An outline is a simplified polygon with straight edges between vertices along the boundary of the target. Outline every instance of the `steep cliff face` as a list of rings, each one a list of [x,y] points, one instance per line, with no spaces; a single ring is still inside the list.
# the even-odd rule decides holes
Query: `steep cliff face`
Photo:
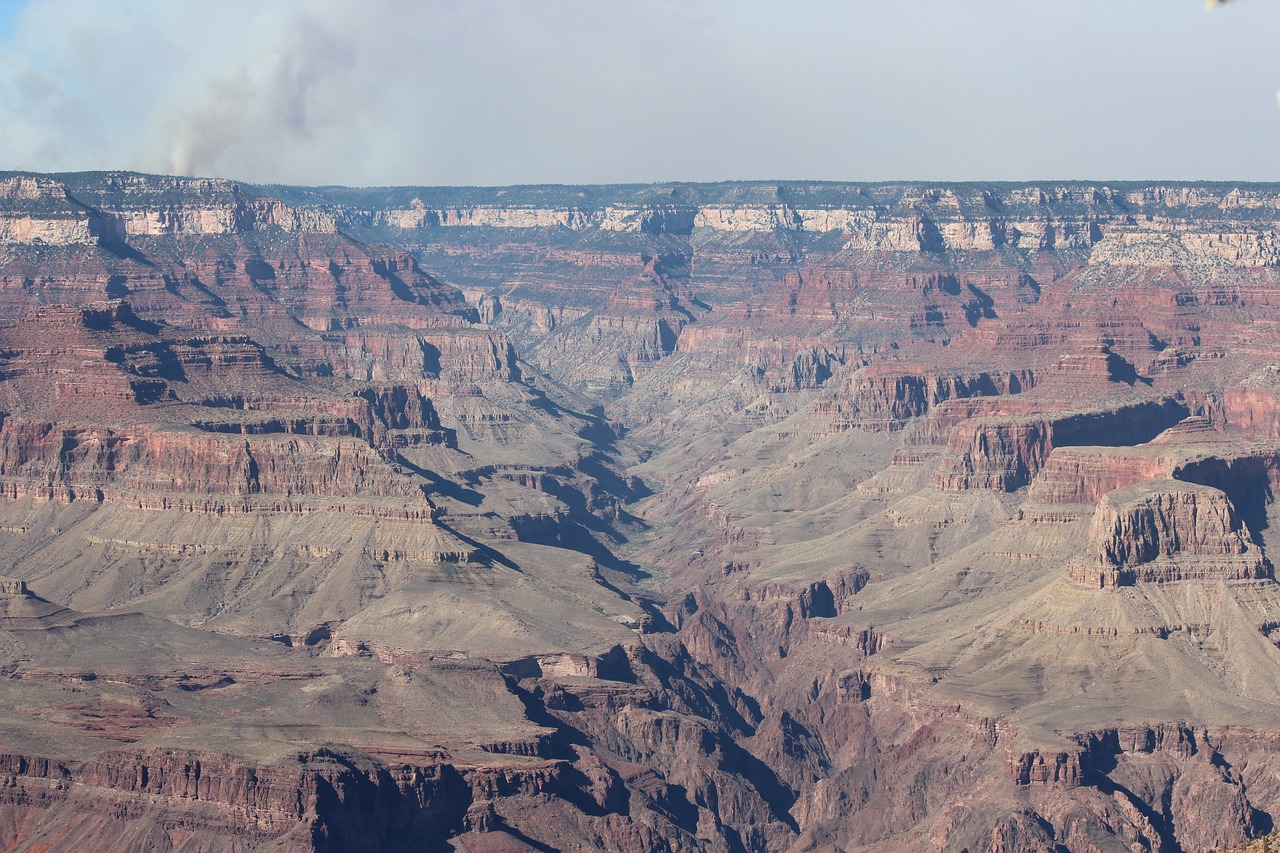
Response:
[[[927,415],[936,407],[949,400],[1016,394],[1034,387],[1034,377],[1029,370],[1002,372],[953,373],[922,365],[893,365],[870,366],[856,370],[841,381],[845,388],[833,392],[832,397],[814,404],[814,415],[832,417],[840,429],[886,430],[895,431],[905,428],[910,420]]]
[[[1013,491],[1026,486],[1045,464],[1054,446],[1086,445],[1137,444],[1152,438],[1181,419],[1187,411],[1174,401],[1167,400],[1124,405],[1093,412],[1067,412],[1052,418],[1041,415],[1005,417],[991,416],[966,420],[953,427],[947,443],[947,455],[936,481],[940,488],[950,490],[980,488]]]
[[[62,245],[103,241],[119,241],[132,237],[204,235],[218,235],[269,228],[290,232],[336,233],[333,217],[316,211],[293,209],[274,199],[256,198],[239,184],[226,180],[175,178],[111,172],[86,181],[72,175],[73,187],[64,179],[20,174],[0,180],[0,197],[7,201],[5,239],[16,243]]]
[[[1169,480],[1153,480],[1111,491],[1102,498],[1090,527],[1085,559],[1072,567],[1072,577],[1083,582],[1095,580],[1102,586],[1138,582],[1163,582],[1190,579],[1252,579],[1270,576],[1270,568],[1238,518],[1227,496],[1216,489]]]

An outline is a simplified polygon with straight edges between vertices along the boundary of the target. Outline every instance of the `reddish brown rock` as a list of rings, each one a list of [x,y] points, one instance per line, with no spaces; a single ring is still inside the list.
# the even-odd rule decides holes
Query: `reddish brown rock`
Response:
[[[1118,405],[1114,408],[1090,412],[1066,412],[1058,414],[1008,417],[990,416],[963,421],[952,429],[947,445],[947,454],[936,480],[939,487],[948,490],[976,488],[1012,491],[1027,485],[1045,464],[1053,447],[1079,445],[1138,444],[1153,437],[1185,416],[1185,410],[1174,401],[1167,400]]]
[[[832,418],[835,429],[901,430],[911,418],[922,417],[947,400],[1016,394],[1033,386],[1035,380],[1029,371],[983,372],[968,374],[947,373],[922,365],[885,364],[865,367],[852,373],[847,380],[847,390],[832,390],[831,396],[814,404],[812,411],[816,416]]]
[[[1071,574],[1076,581],[1107,586],[1143,582],[1163,582],[1190,579],[1252,579],[1269,577],[1272,569],[1243,526],[1227,496],[1216,489],[1170,480],[1152,480],[1115,490],[1102,497],[1092,523],[1085,554],[1072,565]]]
[[[1280,469],[1271,365],[1280,361],[1274,186],[725,184],[720,186],[314,190],[108,173],[0,179],[0,458],[0,633],[6,771],[0,806],[2,848],[381,849],[404,837],[466,849],[1167,851],[1235,844],[1280,813],[1275,585],[1267,562]],[[138,608],[198,627],[174,641],[172,622],[123,613]]]

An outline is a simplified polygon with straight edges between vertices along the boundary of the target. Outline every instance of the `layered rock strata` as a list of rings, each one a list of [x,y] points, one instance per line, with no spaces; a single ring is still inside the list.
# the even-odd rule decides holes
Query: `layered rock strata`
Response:
[[[1072,578],[1085,583],[1094,580],[1101,586],[1146,582],[1223,579],[1227,581],[1270,577],[1270,568],[1243,526],[1227,496],[1217,489],[1170,480],[1149,480],[1137,485],[1116,489],[1103,496],[1090,527],[1085,557],[1071,567]]]
[[[311,189],[113,173],[47,176],[0,175],[0,573],[2,764],[0,847],[7,849],[603,849],[623,851],[1210,849],[1262,832],[1280,811],[1277,731],[1280,599],[1269,560],[1279,482],[1276,187],[1211,185],[725,184],[721,186]]]

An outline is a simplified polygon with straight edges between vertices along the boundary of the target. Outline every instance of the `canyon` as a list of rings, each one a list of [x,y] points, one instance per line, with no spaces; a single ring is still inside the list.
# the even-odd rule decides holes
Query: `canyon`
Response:
[[[1280,812],[1280,590],[1270,556],[1280,508],[1280,185],[1195,183],[855,184],[808,182],[470,188],[305,188],[114,172],[0,175],[0,850],[33,851],[750,851],[1198,851],[1231,847],[1272,832]]]

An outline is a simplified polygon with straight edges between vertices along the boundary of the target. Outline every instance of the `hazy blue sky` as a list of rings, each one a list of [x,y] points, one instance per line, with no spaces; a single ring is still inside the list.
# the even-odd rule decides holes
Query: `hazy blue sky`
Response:
[[[224,176],[262,182],[374,184],[483,184],[745,179],[1179,179],[1280,180],[1280,1],[1243,0],[1208,13],[1201,0],[873,0],[758,2],[754,0],[386,0],[0,0],[0,168],[51,170],[118,168]]]

